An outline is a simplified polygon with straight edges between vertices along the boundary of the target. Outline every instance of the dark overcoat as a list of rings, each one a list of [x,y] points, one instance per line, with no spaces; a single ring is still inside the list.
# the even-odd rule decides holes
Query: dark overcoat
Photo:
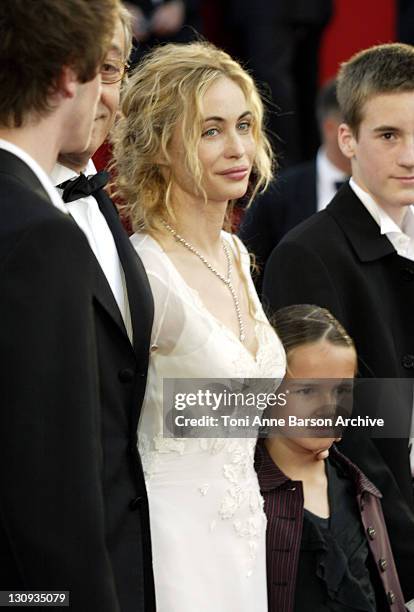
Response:
[[[263,288],[263,301],[268,310],[273,311],[287,305],[305,303],[326,307],[343,325],[355,342],[358,354],[360,377],[407,379],[414,377],[414,262],[398,255],[391,243],[380,231],[377,224],[347,183],[338,192],[326,209],[314,215],[289,232],[273,252],[266,267]],[[362,439],[358,430],[350,429],[345,435],[341,448],[367,475],[383,494],[384,513],[397,566],[406,601],[414,597],[414,503],[412,479],[409,462],[408,434],[403,438]],[[400,425],[408,432],[412,409],[412,402],[407,400],[405,413],[398,416],[405,422]],[[393,405],[388,406],[388,417],[393,414]]]

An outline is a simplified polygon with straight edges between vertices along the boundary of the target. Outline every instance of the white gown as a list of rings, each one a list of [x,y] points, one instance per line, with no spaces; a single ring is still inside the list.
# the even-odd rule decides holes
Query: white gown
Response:
[[[282,378],[285,371],[285,353],[277,336],[267,321],[250,277],[248,253],[236,237],[242,256],[242,268],[248,280],[250,293],[256,308],[258,351],[255,359],[231,331],[222,324],[204,307],[197,292],[188,286],[160,245],[148,235],[135,234],[131,239],[146,269],[154,296],[155,312],[147,390],[141,415],[138,437],[148,492],[156,595],[158,612],[265,612],[267,607],[265,530],[266,518],[253,463],[255,439],[193,439],[163,438],[162,378]],[[231,236],[223,231],[223,237],[235,251],[235,246]]]

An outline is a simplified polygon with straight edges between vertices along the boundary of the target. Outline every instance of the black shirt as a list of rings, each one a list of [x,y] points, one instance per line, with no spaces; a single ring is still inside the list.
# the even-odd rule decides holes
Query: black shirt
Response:
[[[324,519],[313,514],[305,509],[295,596],[295,612],[304,612],[308,610],[315,612],[376,612],[375,594],[368,567],[369,550],[358,510],[353,484],[331,458],[325,462],[327,470],[330,518]]]

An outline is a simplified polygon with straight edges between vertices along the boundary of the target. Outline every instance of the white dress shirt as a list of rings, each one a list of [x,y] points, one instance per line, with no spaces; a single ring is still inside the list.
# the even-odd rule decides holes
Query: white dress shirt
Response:
[[[401,227],[396,224],[393,220],[375,201],[371,195],[358,186],[351,177],[349,185],[379,226],[381,235],[385,235],[392,244],[399,255],[408,259],[414,262],[414,210],[413,205],[408,206]],[[412,448],[410,457],[412,474],[414,475],[414,407],[411,422],[411,430],[410,441]]]
[[[25,151],[16,145],[0,138],[0,149],[6,150],[20,159],[31,169],[38,179],[44,189],[51,200],[53,205],[61,211],[67,214],[67,210],[59,194],[47,174],[35,160]]]
[[[393,219],[375,202],[371,195],[358,186],[351,177],[350,185],[354,192],[377,223],[380,229],[380,233],[386,236],[392,244],[399,255],[408,259],[414,262],[414,208],[412,205],[408,206],[401,227],[397,225]]]
[[[100,210],[96,199],[91,195],[74,201],[65,203],[67,210],[87,237],[89,244],[99,263],[111,289],[120,311],[126,327],[129,338],[132,339],[132,328],[124,274],[114,240],[105,218]],[[58,185],[68,180],[76,178],[79,174],[72,170],[57,163],[51,173],[51,178],[54,184]],[[84,173],[88,176],[96,174],[96,168],[90,159]]]
[[[345,181],[349,178],[343,171],[338,168],[329,160],[323,147],[320,147],[316,157],[316,175],[317,179],[316,183],[317,209],[318,212],[322,210],[328,205],[335,195],[337,191],[336,183]]]

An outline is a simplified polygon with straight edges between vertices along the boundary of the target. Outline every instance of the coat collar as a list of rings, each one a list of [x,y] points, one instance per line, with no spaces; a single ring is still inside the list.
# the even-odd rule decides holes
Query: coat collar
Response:
[[[33,192],[38,196],[50,203],[50,201],[47,193],[34,171],[20,158],[14,154],[4,149],[0,148],[0,164],[1,172],[14,176],[17,180],[23,183]]]
[[[360,260],[364,262],[374,261],[396,252],[388,237],[381,235],[378,225],[348,184],[345,184],[338,192],[326,209],[326,213],[333,217],[348,239]]]
[[[67,214],[67,211],[62,200],[54,187],[45,171],[33,157],[23,149],[8,141],[0,139],[0,150],[2,154],[1,159],[2,163],[0,165],[3,171],[13,175],[15,179],[23,181],[35,194],[43,198],[45,194],[50,203],[63,213]],[[29,178],[28,170],[35,176],[37,180],[33,182],[33,177]],[[22,167],[22,163],[26,168],[26,173]]]
[[[265,492],[282,487],[286,483],[292,482],[290,478],[284,474],[272,460],[266,448],[264,438],[259,438],[256,446],[255,457],[255,467],[257,474],[261,492]]]
[[[335,445],[333,445],[330,450],[330,454],[333,459],[349,476],[355,483],[357,489],[357,493],[361,495],[366,492],[375,496],[376,497],[381,498],[382,494],[360,469],[349,459],[339,451]]]

